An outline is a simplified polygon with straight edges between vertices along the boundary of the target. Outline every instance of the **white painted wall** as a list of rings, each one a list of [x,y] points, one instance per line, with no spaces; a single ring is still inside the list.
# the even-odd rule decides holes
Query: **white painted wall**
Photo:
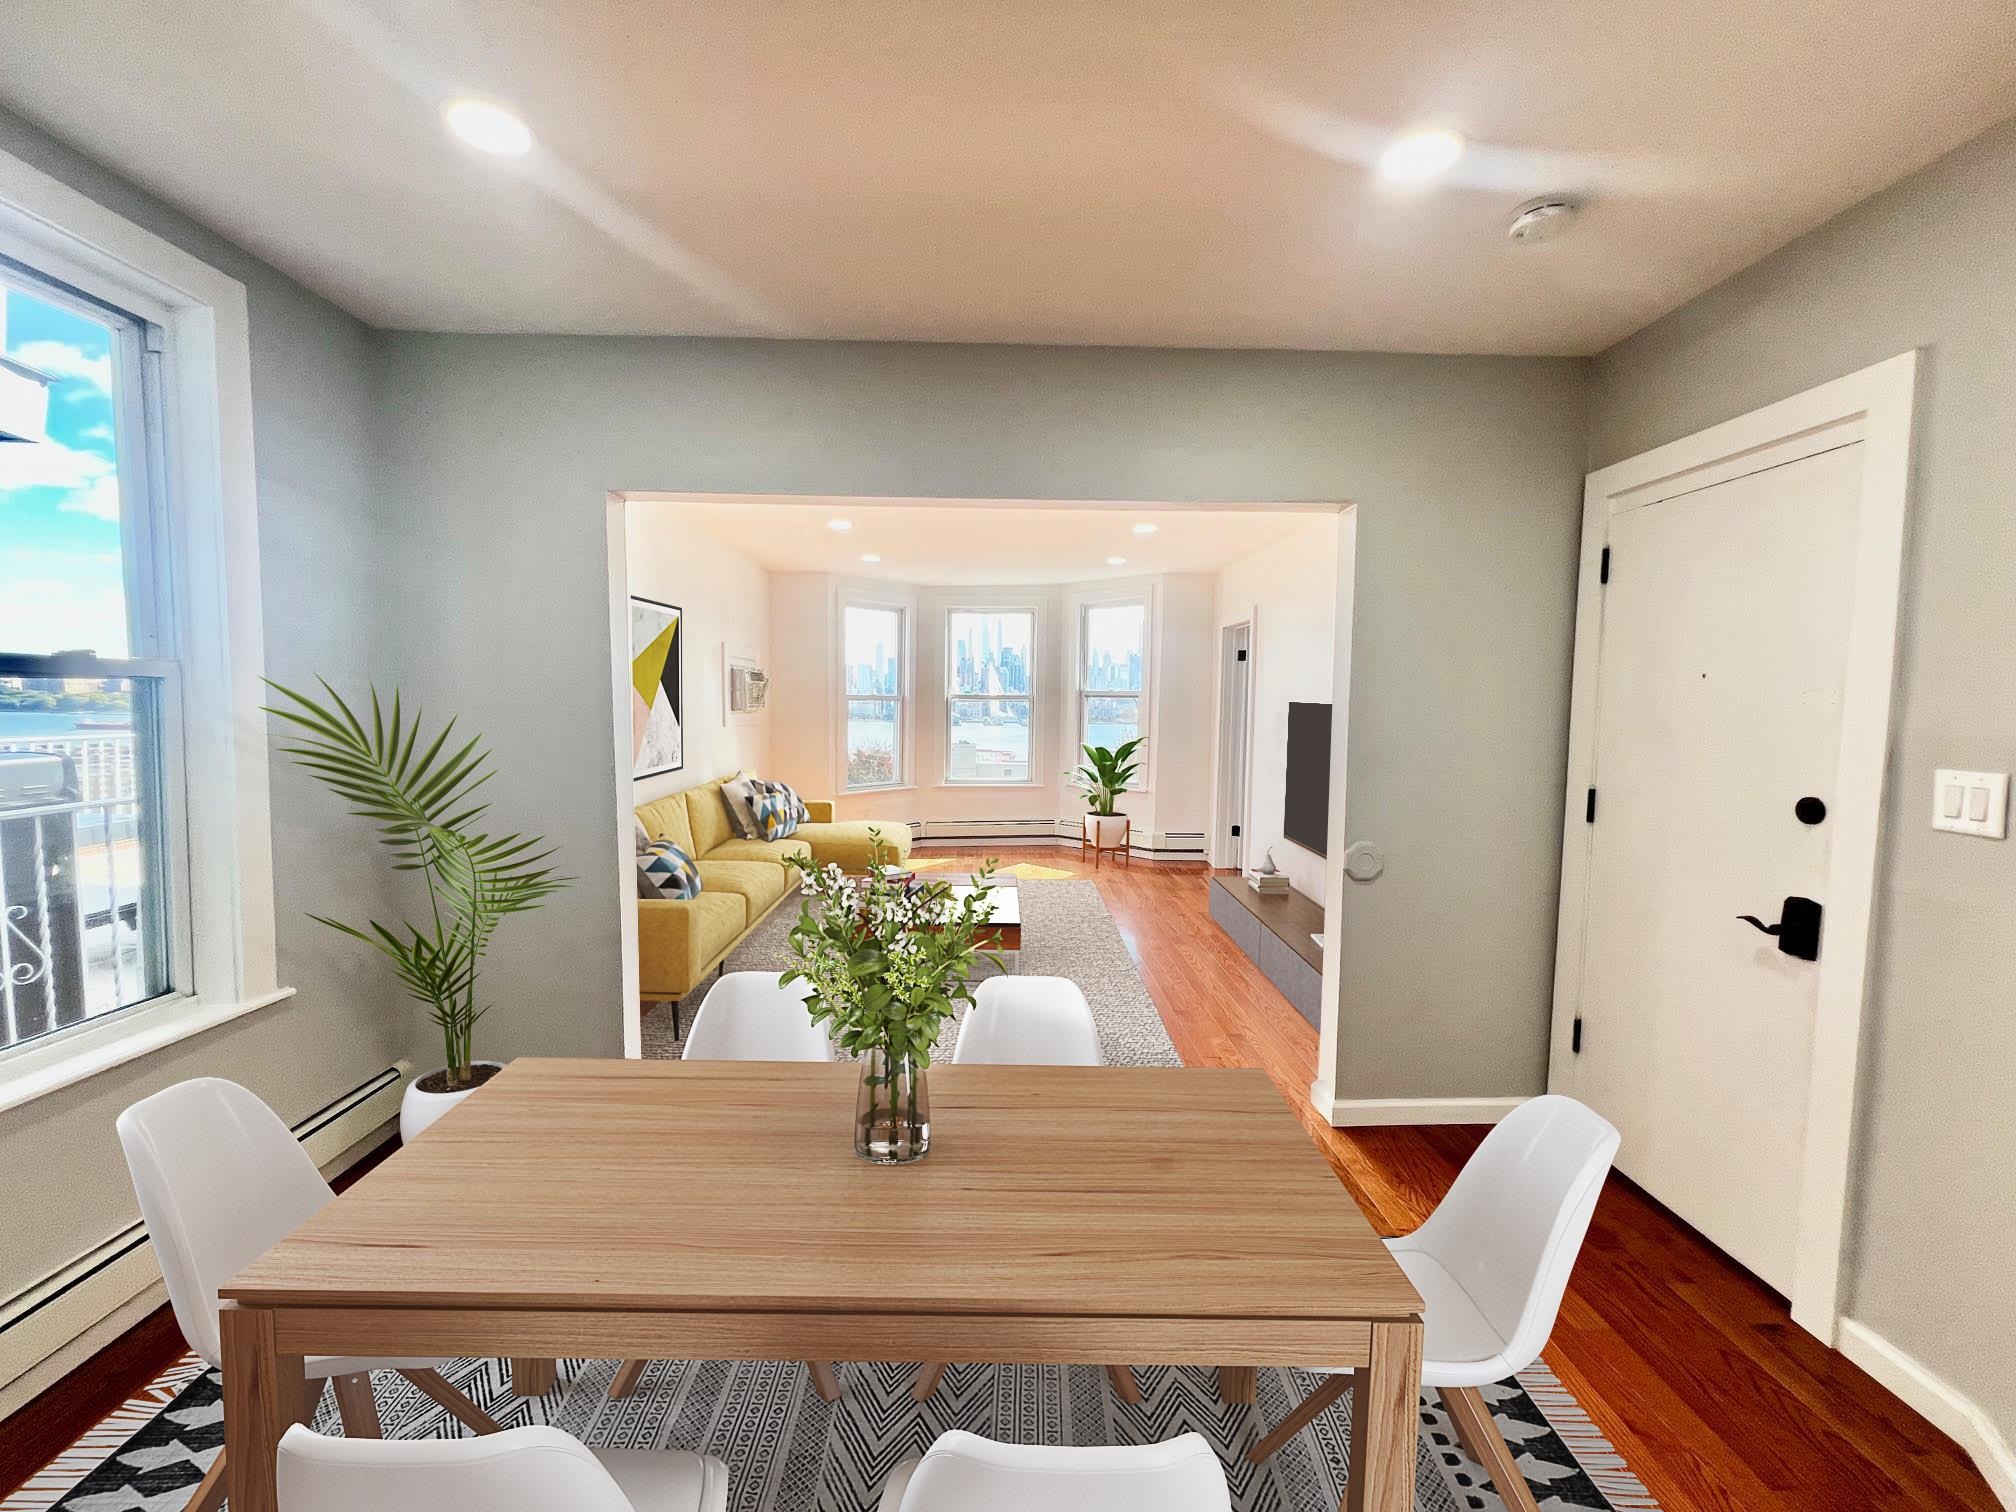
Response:
[[[1217,577],[1210,671],[1215,683],[1217,629],[1249,620],[1252,624],[1249,804],[1242,822],[1248,866],[1258,864],[1270,848],[1293,887],[1320,902],[1327,901],[1328,862],[1283,836],[1288,706],[1292,702],[1333,703],[1336,689],[1337,627],[1341,608],[1339,574],[1340,515],[1315,516],[1305,528],[1225,566]],[[1333,759],[1343,751],[1348,715],[1345,703],[1333,704]],[[1215,698],[1208,728],[1216,745]]]
[[[772,596],[769,573],[752,558],[703,531],[684,526],[678,504],[631,503],[626,510],[627,574],[631,594],[677,605],[683,610],[685,764],[683,770],[635,781],[633,801],[641,803],[745,769],[767,772],[772,764],[771,731],[775,716],[767,713],[751,722],[729,721],[725,713],[724,650],[770,665]]]

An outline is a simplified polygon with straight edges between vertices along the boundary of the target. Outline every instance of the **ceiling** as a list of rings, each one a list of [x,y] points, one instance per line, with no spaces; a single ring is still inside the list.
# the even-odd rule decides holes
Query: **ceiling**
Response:
[[[628,494],[633,510],[666,510],[681,529],[699,529],[774,572],[813,572],[920,585],[1008,587],[1115,580],[1167,573],[1208,573],[1335,514],[1315,509],[1121,507],[1063,501],[1045,505],[941,499],[878,504],[856,498],[706,499]],[[851,522],[845,533],[829,528],[835,518]],[[1149,536],[1133,532],[1139,522],[1156,526]],[[864,563],[864,553],[881,556],[880,563]]]
[[[6,0],[0,102],[135,180],[376,325],[437,330],[744,334],[786,337],[1555,353],[1595,351],[2016,109],[2016,7],[2007,0],[1403,0],[1028,0],[1015,4],[824,0]],[[444,137],[436,112],[444,98],[473,92],[511,104],[541,143],[516,164],[482,157]],[[1443,183],[1403,192],[1367,168],[1394,132],[1423,124],[1461,130],[1474,148]],[[1585,213],[1560,241],[1515,247],[1503,231],[1519,201],[1561,190],[1587,198]]]

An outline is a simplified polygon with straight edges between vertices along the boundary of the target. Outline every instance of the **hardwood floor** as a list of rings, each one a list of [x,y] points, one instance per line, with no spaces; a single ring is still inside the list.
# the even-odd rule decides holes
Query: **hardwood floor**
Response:
[[[1620,1176],[1613,1178],[1600,1206],[1546,1358],[1667,1512],[1840,1512],[1895,1508],[1997,1510],[1997,1502],[1960,1448],[1850,1363],[1791,1325],[1783,1302]],[[1403,1233],[1431,1211],[1483,1133],[1475,1128],[1331,1129],[1306,1105],[1317,1035],[1207,916],[1203,866],[1139,861],[1090,868],[1072,847],[1011,847],[996,852],[1005,865],[1024,862],[1095,879],[1182,1056],[1193,1065],[1256,1066],[1267,1070],[1345,1184],[1382,1231]],[[180,1339],[151,1320],[5,1423],[0,1495],[53,1456],[100,1414],[98,1399],[118,1381],[144,1379],[180,1350]],[[932,848],[918,853],[940,870],[966,869],[986,852]]]
[[[1847,1360],[1792,1325],[1783,1302],[1620,1175],[1611,1177],[1545,1358],[1668,1512],[1843,1512],[1896,1508],[1997,1510],[1999,1505],[1960,1447]],[[1073,848],[1013,848],[996,852],[1004,863],[1029,862],[1095,879],[1185,1062],[1265,1068],[1373,1222],[1388,1234],[1409,1231],[1431,1211],[1485,1131],[1468,1127],[1333,1129],[1307,1105],[1317,1034],[1207,915],[1204,866],[1162,862],[1082,867]],[[921,850],[950,870],[984,852]]]

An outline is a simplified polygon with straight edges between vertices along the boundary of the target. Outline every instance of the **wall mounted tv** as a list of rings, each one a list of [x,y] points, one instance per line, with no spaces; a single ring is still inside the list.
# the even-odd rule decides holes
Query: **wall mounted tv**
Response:
[[[1288,707],[1287,761],[1283,829],[1285,838],[1319,855],[1326,855],[1331,774],[1331,745],[1332,705],[1291,702]]]

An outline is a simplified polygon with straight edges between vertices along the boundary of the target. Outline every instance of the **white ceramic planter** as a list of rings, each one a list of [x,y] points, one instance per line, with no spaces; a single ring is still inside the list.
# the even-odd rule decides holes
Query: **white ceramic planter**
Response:
[[[417,1078],[404,1089],[399,1122],[402,1144],[409,1144],[478,1088],[442,1093],[425,1092],[420,1089],[421,1078]],[[476,1061],[476,1065],[501,1067],[501,1063],[490,1061]]]
[[[1087,822],[1092,828],[1092,843],[1103,848],[1117,848],[1122,844],[1127,834],[1128,817],[1124,815],[1087,815]]]

